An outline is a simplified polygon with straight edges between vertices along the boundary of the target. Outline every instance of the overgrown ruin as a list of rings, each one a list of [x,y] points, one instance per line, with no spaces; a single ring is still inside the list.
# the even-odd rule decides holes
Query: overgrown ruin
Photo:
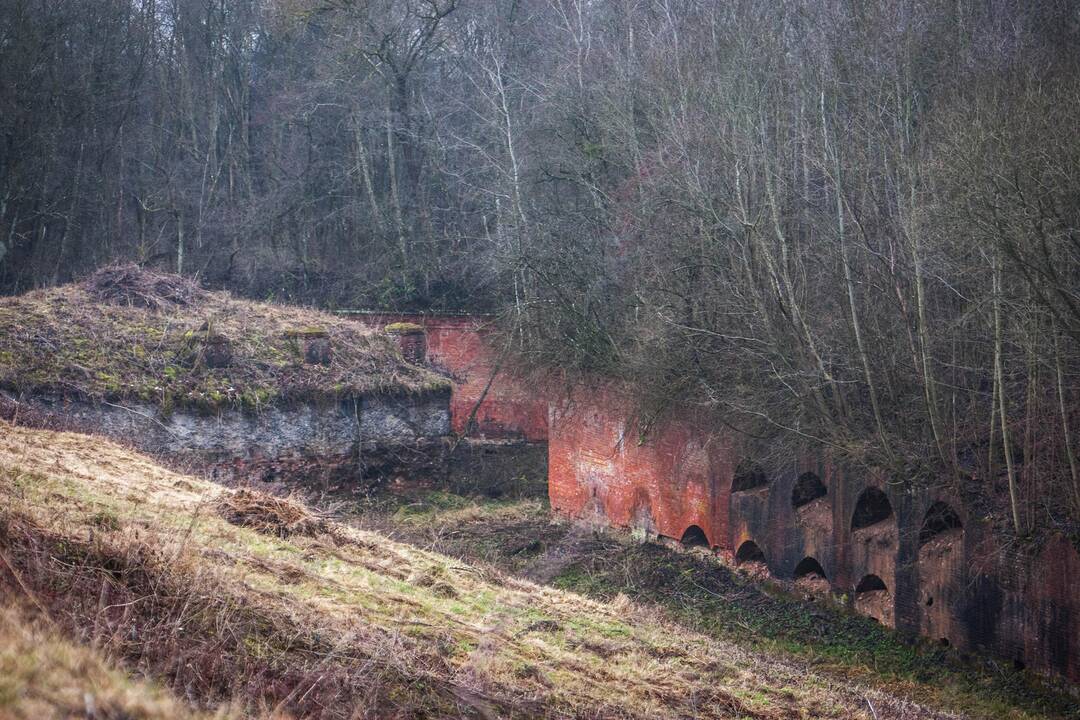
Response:
[[[582,521],[621,527],[715,553],[756,576],[772,576],[814,595],[830,593],[886,625],[962,649],[977,650],[1076,681],[1080,678],[1080,556],[1066,537],[1053,537],[1036,547],[1003,546],[991,526],[956,496],[923,490],[835,463],[828,455],[808,449],[796,465],[780,470],[759,464],[738,435],[709,426],[690,412],[640,435],[629,398],[609,383],[578,388],[568,398],[549,393],[503,369],[485,317],[362,314],[342,322],[376,337],[392,322],[407,330],[380,336],[399,345],[392,362],[431,385],[419,392],[346,393],[340,397],[272,403],[258,409],[174,407],[166,416],[151,401],[57,394],[52,387],[17,393],[9,386],[4,393],[5,415],[23,423],[89,430],[126,441],[142,449],[205,466],[220,480],[272,480],[277,477],[363,482],[367,466],[384,475],[402,471],[377,464],[381,452],[439,448],[422,462],[441,465],[442,477],[470,478],[477,492],[490,491],[493,477],[512,477],[522,469],[546,479],[553,510]],[[320,358],[340,359],[334,333],[312,333],[320,350],[297,349],[296,367],[323,368]]]
[[[692,547],[709,547],[739,566],[749,567],[813,593],[830,592],[881,623],[958,648],[994,654],[1009,661],[1076,680],[1080,679],[1080,554],[1064,536],[1053,537],[1039,548],[1004,548],[990,524],[970,516],[961,498],[909,490],[908,486],[839,466],[827,454],[808,450],[796,467],[770,474],[751,458],[737,436],[708,427],[690,413],[639,438],[631,398],[605,383],[575,390],[570,397],[555,397],[496,369],[499,351],[483,340],[488,333],[484,319],[459,316],[389,315],[360,315],[371,325],[404,319],[427,328],[429,360],[455,380],[450,423],[459,432],[470,423],[477,434],[547,444],[549,497],[554,510],[574,518],[631,529]]]

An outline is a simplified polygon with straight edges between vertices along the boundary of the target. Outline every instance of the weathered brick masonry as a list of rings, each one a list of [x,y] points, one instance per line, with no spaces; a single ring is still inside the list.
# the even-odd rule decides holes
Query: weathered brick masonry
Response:
[[[736,438],[687,418],[653,429],[642,439],[628,402],[613,388],[601,385],[550,406],[549,491],[553,508],[561,513],[690,542],[704,535],[707,544],[736,562],[764,559],[771,575],[786,580],[823,573],[832,592],[853,598],[855,608],[887,624],[959,647],[984,651],[1080,682],[1080,555],[1064,537],[1056,537],[1035,556],[1005,552],[984,522],[969,515],[959,498],[912,491],[905,484],[844,470],[813,453],[784,471],[769,476],[755,467]]]
[[[856,609],[889,625],[959,647],[987,652],[1080,682],[1080,555],[1065,538],[1054,538],[1035,555],[1005,551],[982,519],[971,515],[959,497],[911,491],[907,484],[840,468],[812,448],[793,466],[770,475],[760,470],[738,437],[712,428],[690,413],[642,435],[627,396],[603,382],[557,397],[501,372],[491,379],[498,357],[483,319],[463,317],[368,315],[362,321],[374,324],[410,320],[427,328],[428,360],[457,380],[451,402],[452,429],[462,432],[486,386],[487,393],[475,414],[475,434],[548,443],[548,490],[553,509],[568,516],[709,546],[733,562],[763,561],[771,575],[788,581],[804,576],[851,599]]]

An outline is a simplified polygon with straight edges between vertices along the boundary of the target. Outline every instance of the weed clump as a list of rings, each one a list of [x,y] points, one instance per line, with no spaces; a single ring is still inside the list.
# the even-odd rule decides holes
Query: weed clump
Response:
[[[173,308],[195,305],[206,298],[207,293],[191,280],[182,276],[157,272],[142,268],[133,263],[106,266],[94,273],[84,283],[89,295],[98,301],[116,305],[141,307],[157,311]]]
[[[232,524],[252,529],[263,534],[273,535],[283,539],[292,536],[316,537],[329,532],[329,524],[325,520],[314,515],[303,505],[291,498],[279,498],[260,492],[243,489],[239,489],[231,492],[225,492],[219,497],[216,508],[219,515]]]

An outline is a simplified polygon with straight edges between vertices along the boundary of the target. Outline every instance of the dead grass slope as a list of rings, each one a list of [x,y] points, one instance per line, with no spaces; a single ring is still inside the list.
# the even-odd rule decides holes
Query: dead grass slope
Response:
[[[319,311],[236,299],[225,292],[207,292],[184,278],[121,265],[100,270],[83,282],[0,299],[0,389],[110,400],[137,399],[169,409],[174,406],[254,408],[279,401],[320,399],[371,393],[414,393],[448,388],[446,379],[404,361],[388,337]],[[325,334],[332,349],[329,365],[304,363],[304,338]],[[206,354],[218,352],[225,342],[233,358],[229,367],[211,367]]]
[[[96,438],[0,425],[0,546],[10,566],[0,571],[8,587],[21,587],[63,627],[202,704],[239,700],[255,715],[273,711],[327,718],[380,717],[736,718],[869,717],[867,697],[883,717],[918,716],[873,691],[858,691],[664,622],[621,598],[604,603],[507,577],[317,517],[298,505],[248,492],[241,494],[163,469],[146,458]]]
[[[101,653],[68,640],[35,612],[15,602],[0,603],[0,717],[10,720],[64,720],[70,718],[89,718],[93,720],[183,720],[210,717],[195,712],[165,689],[146,681],[136,681],[107,662]],[[219,720],[226,720],[233,715],[226,709],[212,716]]]

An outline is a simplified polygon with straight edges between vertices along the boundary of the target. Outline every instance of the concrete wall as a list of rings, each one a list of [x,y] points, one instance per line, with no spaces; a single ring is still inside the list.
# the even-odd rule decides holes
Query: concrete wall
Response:
[[[155,406],[134,402],[107,404],[67,398],[49,397],[14,398],[0,393],[0,410],[5,417],[24,424],[99,434],[152,454],[190,465],[211,468],[219,479],[269,479],[281,473],[343,477],[355,474],[366,458],[384,465],[386,450],[435,443],[449,433],[449,393],[442,392],[411,396],[373,396],[328,403],[303,403],[266,407],[257,414],[231,410],[208,414],[180,409],[164,417]]]
[[[627,402],[612,388],[600,385],[550,407],[549,492],[553,509],[575,518],[641,530],[680,540],[692,525],[702,529],[710,546],[733,561],[756,546],[763,552],[769,575],[795,581],[796,571],[819,564],[826,576],[823,586],[848,597],[856,609],[891,626],[1080,681],[1080,555],[1064,537],[1055,537],[1039,549],[1009,552],[999,546],[991,529],[956,497],[944,492],[913,492],[908,484],[839,467],[812,451],[791,467],[763,475],[761,483],[735,481],[754,460],[738,439],[689,416],[655,429],[642,441]],[[825,495],[814,496],[813,487],[823,487]]]

